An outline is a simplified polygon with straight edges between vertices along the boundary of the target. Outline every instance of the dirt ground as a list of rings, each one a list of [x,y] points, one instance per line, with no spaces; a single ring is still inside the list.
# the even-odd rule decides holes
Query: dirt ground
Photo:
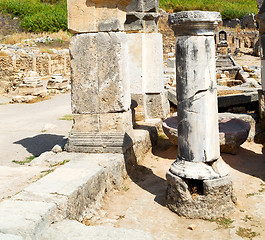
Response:
[[[264,149],[262,145],[253,143],[245,142],[237,155],[222,154],[223,159],[231,167],[231,171],[235,192],[237,196],[237,201],[234,212],[224,219],[209,221],[198,219],[188,219],[178,216],[167,208],[165,204],[165,195],[167,186],[165,175],[171,163],[176,159],[177,153],[177,146],[172,146],[166,150],[160,149],[153,149],[153,152],[149,152],[143,161],[139,165],[133,175],[129,176],[126,180],[123,188],[107,194],[102,203],[102,207],[91,220],[85,223],[91,225],[102,225],[137,229],[150,232],[156,240],[195,239],[242,239],[242,237],[248,239],[265,239],[265,206],[264,202],[265,198],[265,162]],[[188,228],[196,228],[193,230]]]
[[[244,66],[246,65],[250,67],[251,66],[261,66],[261,62],[260,57],[252,56],[253,55],[248,55],[244,54],[246,55],[236,56],[234,58],[235,60],[239,65]]]

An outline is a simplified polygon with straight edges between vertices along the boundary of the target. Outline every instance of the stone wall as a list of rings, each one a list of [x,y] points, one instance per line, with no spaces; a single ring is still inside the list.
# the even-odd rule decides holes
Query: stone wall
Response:
[[[50,76],[54,74],[58,74],[69,75],[70,73],[70,68],[69,64],[70,60],[70,55],[63,51],[59,51],[55,54],[43,53],[17,53],[1,54],[0,50],[0,93],[4,93],[12,91],[12,88],[16,83],[20,77],[20,75],[26,75],[30,71],[36,71],[41,77]]]
[[[255,55],[259,55],[258,47],[259,45],[259,34],[257,30],[249,31],[244,31],[246,30],[236,32],[235,30],[220,29],[220,31],[216,33],[216,44],[220,43],[219,42],[219,32],[224,31],[226,32],[227,36],[227,40],[228,48],[230,48],[231,54],[235,53],[235,52],[237,48],[241,51],[246,53],[250,53]]]

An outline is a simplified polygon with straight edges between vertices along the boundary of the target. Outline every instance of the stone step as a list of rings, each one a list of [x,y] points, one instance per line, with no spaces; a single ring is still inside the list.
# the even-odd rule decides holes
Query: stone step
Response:
[[[65,240],[85,240],[89,239],[98,240],[153,240],[155,239],[149,233],[133,229],[115,228],[111,227],[99,226],[87,226],[76,221],[70,220],[65,220],[55,224],[50,227],[50,228],[40,240],[62,239]]]

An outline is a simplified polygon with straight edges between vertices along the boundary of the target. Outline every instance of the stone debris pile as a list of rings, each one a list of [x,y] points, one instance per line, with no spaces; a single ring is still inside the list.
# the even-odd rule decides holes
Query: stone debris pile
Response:
[[[57,93],[57,91],[61,91],[59,92],[63,93],[67,91],[70,90],[70,87],[68,79],[64,78],[62,74],[53,74],[51,78],[48,80],[47,87],[48,92]]]

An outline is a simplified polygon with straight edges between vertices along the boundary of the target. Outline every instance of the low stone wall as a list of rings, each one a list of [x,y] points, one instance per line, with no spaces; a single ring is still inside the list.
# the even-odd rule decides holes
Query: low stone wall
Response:
[[[67,52],[62,50],[55,54],[43,53],[8,53],[5,55],[0,51],[0,93],[12,92],[14,86],[15,87],[21,76],[26,75],[30,71],[36,71],[41,77],[50,76],[54,74],[70,75],[70,56]]]

